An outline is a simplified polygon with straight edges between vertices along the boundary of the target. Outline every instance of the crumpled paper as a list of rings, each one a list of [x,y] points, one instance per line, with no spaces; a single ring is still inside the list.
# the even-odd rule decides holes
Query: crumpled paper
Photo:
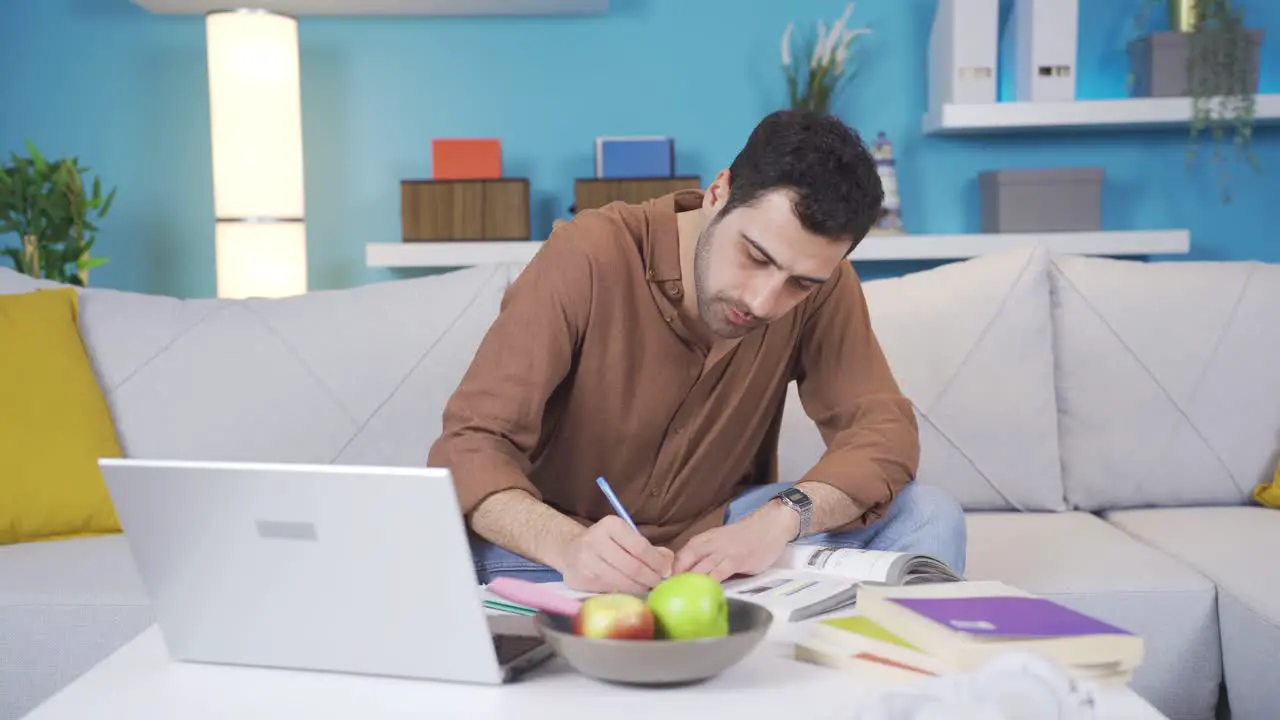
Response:
[[[1024,652],[1011,651],[995,657],[974,671],[931,678],[886,691],[873,698],[857,712],[852,720],[1092,720],[1096,718],[1093,688],[1075,681],[1057,665],[1041,656]]]

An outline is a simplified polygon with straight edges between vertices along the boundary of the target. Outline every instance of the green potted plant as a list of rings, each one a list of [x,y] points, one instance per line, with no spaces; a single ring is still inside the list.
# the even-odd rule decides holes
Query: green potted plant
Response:
[[[811,42],[801,41],[793,44],[794,23],[788,23],[781,39],[782,66],[788,87],[790,108],[811,110],[825,114],[831,112],[831,106],[840,89],[856,75],[856,65],[851,61],[850,54],[853,41],[860,36],[871,33],[868,28],[846,28],[854,6],[850,2],[842,15],[828,29],[823,21],[818,21],[815,37]]]
[[[83,167],[75,157],[47,161],[31,142],[26,142],[28,157],[10,153],[10,164],[0,169],[0,236],[12,234],[17,237],[17,245],[0,246],[0,255],[7,256],[16,270],[30,276],[78,286],[87,286],[89,270],[105,263],[107,259],[92,256],[91,252],[99,229],[95,222],[106,216],[115,198],[115,188],[104,197],[100,178],[96,176],[86,186],[87,167]]]
[[[1214,147],[1213,159],[1222,171],[1224,202],[1230,202],[1222,148],[1228,137],[1240,157],[1252,167],[1258,167],[1250,147],[1259,74],[1259,48],[1263,40],[1263,31],[1245,25],[1244,13],[1237,0],[1144,0],[1136,20],[1139,33],[1147,26],[1152,12],[1163,6],[1168,18],[1169,30],[1144,33],[1129,43],[1130,81],[1133,94],[1140,97],[1191,97],[1190,137],[1190,158],[1194,161],[1196,143],[1203,132],[1208,132]]]

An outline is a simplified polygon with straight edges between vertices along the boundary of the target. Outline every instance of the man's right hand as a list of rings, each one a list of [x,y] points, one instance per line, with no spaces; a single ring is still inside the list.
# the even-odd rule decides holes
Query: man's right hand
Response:
[[[671,574],[675,554],[668,549],[654,546],[619,517],[610,515],[605,517],[588,528],[571,541],[565,550],[562,574],[567,587],[584,592],[614,592],[645,593]]]

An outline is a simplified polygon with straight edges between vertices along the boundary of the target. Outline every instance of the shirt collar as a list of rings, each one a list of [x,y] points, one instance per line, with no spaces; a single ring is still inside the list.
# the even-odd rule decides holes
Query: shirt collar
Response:
[[[644,258],[647,280],[658,283],[678,281],[682,279],[677,213],[699,208],[702,204],[704,191],[699,189],[689,189],[673,192],[650,201],[649,228],[644,246]]]

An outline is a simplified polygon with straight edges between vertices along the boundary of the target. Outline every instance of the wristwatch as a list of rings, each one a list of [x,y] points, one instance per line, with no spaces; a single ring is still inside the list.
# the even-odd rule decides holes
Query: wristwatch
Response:
[[[778,493],[775,497],[784,505],[796,511],[800,519],[798,532],[794,540],[807,535],[810,527],[812,512],[812,499],[803,491],[792,487]]]

